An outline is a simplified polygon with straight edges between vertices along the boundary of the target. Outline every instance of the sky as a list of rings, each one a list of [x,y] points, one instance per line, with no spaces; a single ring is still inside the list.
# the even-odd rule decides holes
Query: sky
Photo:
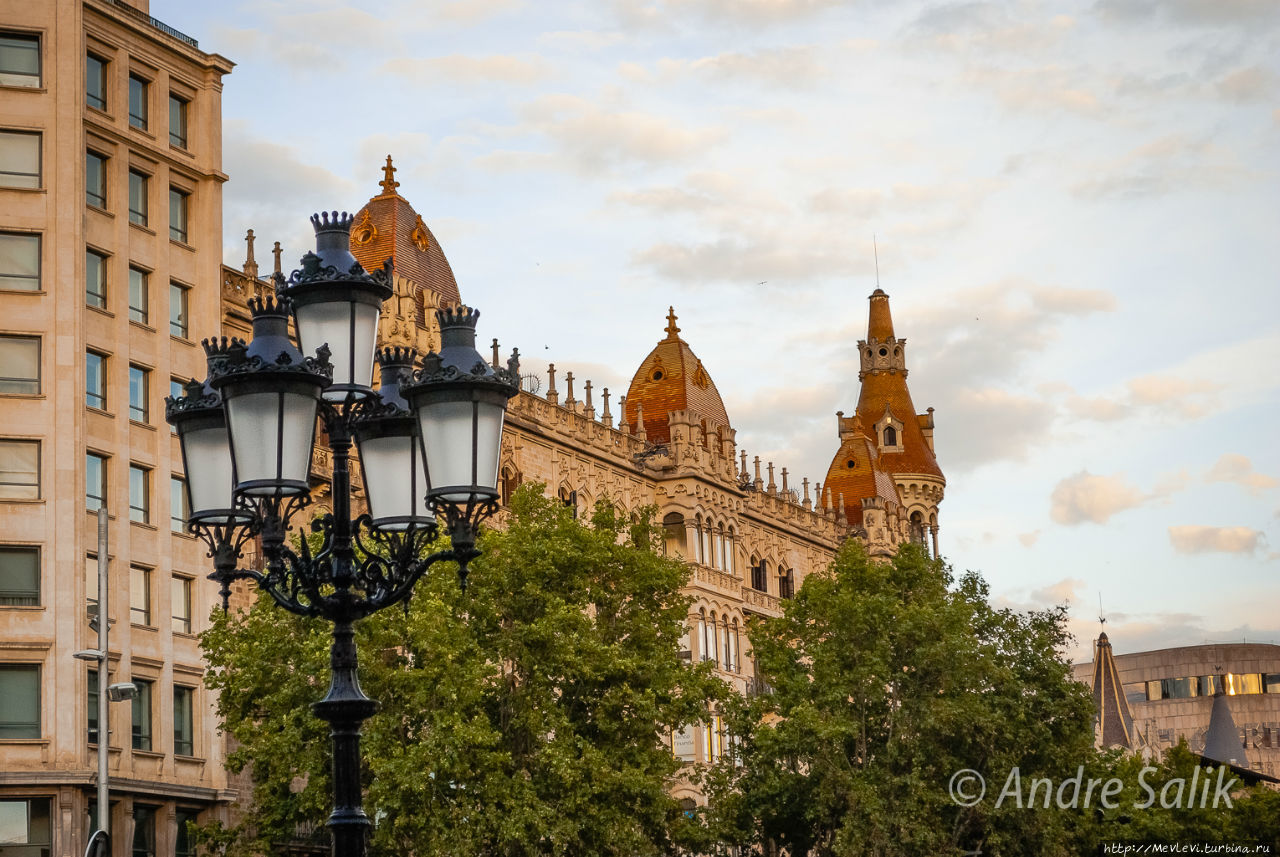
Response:
[[[310,212],[357,209],[376,193],[384,156],[393,155],[401,192],[426,219],[449,259],[465,302],[482,309],[481,338],[520,348],[528,372],[550,363],[618,396],[664,330],[668,305],[722,395],[741,450],[788,468],[792,482],[822,480],[838,446],[835,411],[855,409],[859,339],[866,336],[867,297],[878,283],[889,293],[916,409],[936,408],[936,452],[948,482],[939,517],[941,550],[957,571],[980,570],[997,605],[1026,609],[1068,604],[1079,658],[1088,658],[1101,610],[1117,653],[1215,641],[1280,641],[1280,283],[1280,5],[1271,0],[1093,0],[1089,2],[834,2],[830,0],[462,0],[341,3],[317,0],[152,1],[151,13],[238,64],[223,88],[225,261],[240,265],[247,228],[259,235],[258,260],[279,239],[289,264],[311,245]]]

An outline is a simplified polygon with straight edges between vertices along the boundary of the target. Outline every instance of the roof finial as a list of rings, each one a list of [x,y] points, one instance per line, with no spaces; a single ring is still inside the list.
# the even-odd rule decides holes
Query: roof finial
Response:
[[[248,229],[246,234],[247,254],[242,269],[245,275],[254,279],[258,279],[258,266],[255,259],[254,248],[255,235],[253,229]]]
[[[392,164],[392,157],[388,154],[386,158],[386,165],[383,167],[384,177],[380,184],[383,195],[396,195],[396,189],[400,183],[394,180],[394,174],[397,170]]]
[[[667,317],[668,323],[666,329],[667,339],[677,339],[680,329],[676,325],[677,318],[673,306],[669,306],[669,313]]]

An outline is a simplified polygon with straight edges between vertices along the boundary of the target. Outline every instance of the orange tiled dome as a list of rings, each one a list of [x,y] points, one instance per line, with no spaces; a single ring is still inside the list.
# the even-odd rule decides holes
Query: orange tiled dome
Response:
[[[843,496],[846,518],[851,525],[861,525],[863,518],[861,501],[865,498],[876,497],[895,503],[899,502],[898,492],[890,476],[878,466],[879,455],[874,442],[867,435],[858,416],[847,418],[840,414],[839,421],[841,444],[834,456],[822,487],[824,503],[838,504]]]
[[[672,307],[668,317],[667,336],[659,342],[642,362],[632,380],[628,391],[625,416],[628,423],[634,426],[639,408],[643,408],[644,429],[649,442],[666,444],[670,439],[668,416],[672,411],[687,410],[704,419],[709,433],[721,428],[728,430],[729,420],[719,393],[702,364],[685,341],[678,337],[675,315]]]
[[[388,154],[380,194],[374,197],[356,213],[351,230],[351,252],[366,270],[379,269],[387,258],[393,258],[397,274],[436,294],[441,307],[460,304],[460,293],[449,263],[435,237],[417,212],[396,190],[400,183],[393,179],[395,169]]]

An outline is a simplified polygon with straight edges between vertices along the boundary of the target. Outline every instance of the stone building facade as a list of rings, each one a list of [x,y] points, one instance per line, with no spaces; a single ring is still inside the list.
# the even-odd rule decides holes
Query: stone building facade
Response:
[[[753,615],[775,616],[808,575],[823,570],[844,538],[860,538],[874,556],[886,557],[911,538],[937,551],[938,509],[946,483],[933,451],[933,411],[916,414],[906,385],[905,340],[895,337],[888,296],[878,288],[870,297],[868,338],[862,342],[861,394],[852,417],[837,414],[838,435],[826,483],[791,485],[787,468],[750,458],[741,446],[710,372],[683,337],[673,309],[652,351],[640,359],[625,395],[617,396],[552,364],[545,379],[526,376],[524,389],[510,402],[499,465],[503,502],[519,484],[531,480],[584,513],[603,497],[628,511],[653,504],[664,527],[667,552],[690,563],[692,604],[685,647],[691,658],[714,661],[721,677],[744,694],[760,689],[744,630]],[[410,346],[423,353],[439,345],[434,309],[457,304],[463,297],[444,252],[419,213],[399,193],[393,164],[388,156],[376,196],[354,214],[350,249],[367,270],[395,260],[395,296],[384,305],[379,344]],[[246,298],[272,291],[269,277],[260,275],[251,233],[244,267],[223,269],[223,333],[247,336]],[[726,750],[727,735],[713,712],[707,724],[671,737],[673,753],[693,764],[714,759]],[[313,464],[318,478],[327,467],[322,454]],[[494,339],[492,362],[506,363]],[[277,244],[275,271],[282,271]]]
[[[204,669],[196,635],[214,603],[200,544],[178,531],[183,517],[180,452],[164,420],[163,400],[173,380],[203,373],[204,354],[193,336],[220,323],[218,276],[221,258],[221,82],[233,64],[150,16],[147,0],[0,0],[0,699],[0,848],[63,857],[82,854],[90,828],[99,735],[95,700],[98,663],[72,657],[98,645],[89,621],[97,600],[96,507],[107,507],[111,640],[102,684],[132,681],[141,690],[138,700],[110,704],[109,763],[114,854],[186,852],[185,819],[220,813],[230,798],[212,700],[201,686]]]

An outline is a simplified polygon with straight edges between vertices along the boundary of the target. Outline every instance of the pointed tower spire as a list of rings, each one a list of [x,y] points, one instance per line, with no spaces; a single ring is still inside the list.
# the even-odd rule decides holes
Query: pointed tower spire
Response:
[[[1240,735],[1233,718],[1225,688],[1219,682],[1217,691],[1214,696],[1209,722],[1204,741],[1203,757],[1217,762],[1230,764],[1239,767],[1248,767],[1249,763]]]
[[[889,305],[889,295],[877,286],[874,292],[869,296],[870,308],[867,337],[868,341],[878,340],[882,342],[894,339],[894,331],[892,318]]]
[[[1107,634],[1102,631],[1096,641],[1093,686],[1094,699],[1098,717],[1096,735],[1098,741],[1102,747],[1120,747],[1135,749],[1138,741],[1132,714],[1119,675]]]

